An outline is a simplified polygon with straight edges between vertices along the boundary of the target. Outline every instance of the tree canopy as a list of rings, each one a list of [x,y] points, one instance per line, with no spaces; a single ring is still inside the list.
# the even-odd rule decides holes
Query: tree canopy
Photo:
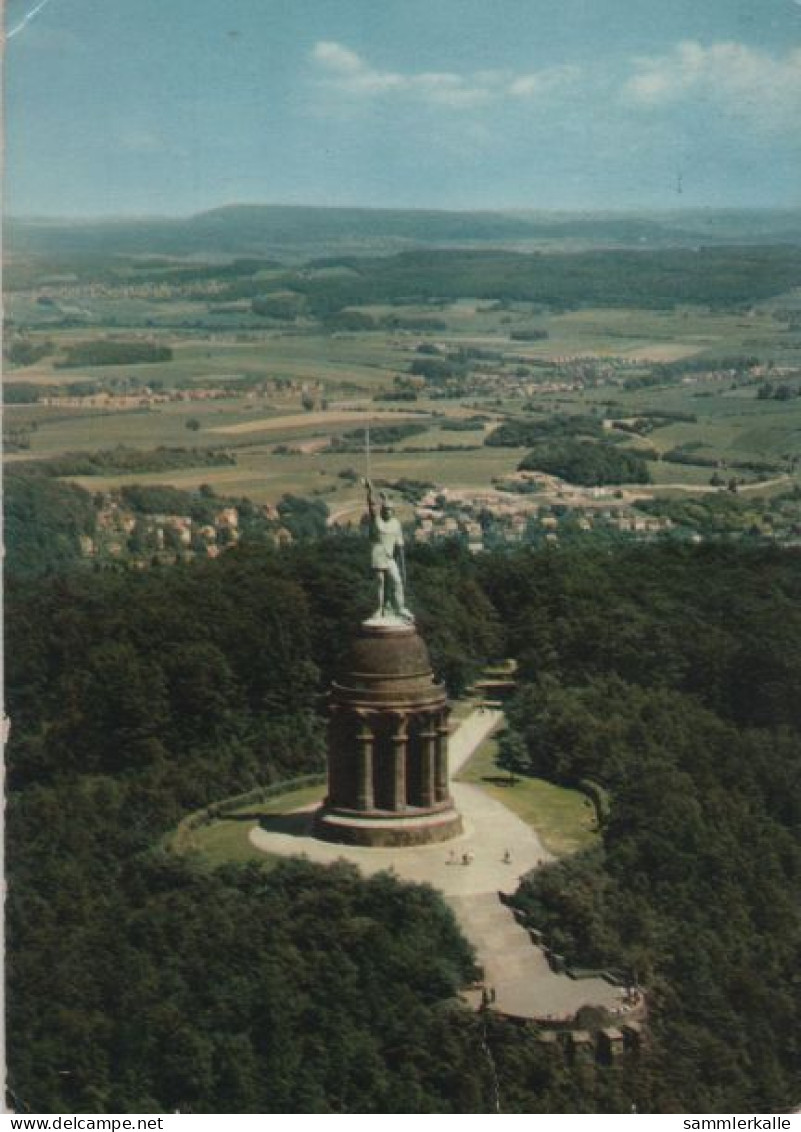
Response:
[[[493,656],[516,656],[521,687],[508,712],[516,769],[569,783],[589,779],[605,789],[610,805],[599,850],[540,869],[525,880],[516,901],[557,950],[576,963],[619,966],[647,985],[650,1043],[638,1060],[586,1070],[552,1058],[528,1030],[458,1008],[454,991],[472,975],[471,953],[437,894],[382,875],[367,882],[343,864],[324,870],[303,862],[213,867],[162,849],[162,837],[185,813],[253,787],[322,767],[321,692],[341,662],[352,628],[371,608],[372,584],[358,537],[331,535],[283,549],[241,547],[214,561],[151,570],[8,577],[6,615],[9,715],[8,873],[9,1073],[16,1107],[45,1112],[495,1112],[495,1081],[504,1112],[771,1111],[797,1103],[801,990],[796,971],[801,938],[801,791],[800,787],[801,555],[791,550],[659,545],[469,556],[454,544],[410,551],[410,590],[436,669],[458,690]]]
[[[623,449],[608,442],[566,438],[538,443],[520,461],[517,469],[527,471],[538,471],[557,476],[571,483],[592,486],[627,483],[650,483],[650,473],[645,459],[634,451]]]

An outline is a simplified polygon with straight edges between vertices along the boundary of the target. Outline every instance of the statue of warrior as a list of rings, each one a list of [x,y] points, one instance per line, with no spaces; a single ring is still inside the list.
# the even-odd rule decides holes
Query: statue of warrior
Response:
[[[386,494],[382,492],[379,497],[380,503],[376,502],[372,482],[365,478],[371,544],[371,565],[378,576],[379,586],[379,605],[375,618],[382,619],[394,616],[408,622],[414,621],[414,616],[405,604],[403,567],[404,563],[402,527]]]

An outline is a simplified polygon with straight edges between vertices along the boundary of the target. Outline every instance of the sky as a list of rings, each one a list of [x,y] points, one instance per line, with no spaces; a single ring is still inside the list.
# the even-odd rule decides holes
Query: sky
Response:
[[[8,215],[88,218],[105,216],[187,215],[230,203],[261,203],[444,209],[646,210],[689,207],[793,207],[801,205],[801,0],[6,0],[4,201]]]

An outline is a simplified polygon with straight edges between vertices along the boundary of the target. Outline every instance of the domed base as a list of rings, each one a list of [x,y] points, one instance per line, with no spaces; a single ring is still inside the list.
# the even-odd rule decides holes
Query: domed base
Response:
[[[401,814],[370,814],[351,811],[327,809],[324,805],[316,814],[314,824],[314,834],[322,840],[357,846],[374,847],[409,847],[442,842],[460,835],[463,831],[461,815],[455,810],[450,800],[444,808],[433,811],[411,810]]]
[[[445,687],[434,678],[427,649],[413,622],[390,616],[363,621],[353,642],[342,673],[331,685],[331,704],[337,706],[348,706],[378,710],[410,708],[416,710],[431,705],[446,705]]]

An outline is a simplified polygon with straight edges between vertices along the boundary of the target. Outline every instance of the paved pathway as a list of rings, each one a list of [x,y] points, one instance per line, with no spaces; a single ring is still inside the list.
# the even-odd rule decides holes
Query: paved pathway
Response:
[[[448,748],[449,772],[451,778],[455,777],[473,753],[485,738],[502,723],[504,717],[502,711],[492,708],[478,708],[463,720],[450,737]]]
[[[510,910],[499,900],[499,893],[511,894],[516,890],[521,876],[551,858],[534,831],[513,812],[473,784],[451,782],[453,798],[464,819],[464,834],[447,842],[426,846],[398,848],[367,848],[332,844],[312,837],[313,806],[299,812],[289,828],[286,816],[266,820],[249,833],[253,846],[278,855],[302,855],[323,865],[343,858],[355,864],[367,875],[391,869],[403,880],[432,885],[445,895],[485,970],[485,983],[496,989],[496,1009],[521,1017],[568,1017],[584,1004],[619,1007],[621,992],[601,979],[574,980],[551,970],[541,950],[530,943],[528,933],[516,923]],[[457,727],[449,743],[451,774],[456,773],[482,741],[503,719],[502,711],[488,709],[475,711]],[[472,854],[472,864],[462,864],[463,854]]]

